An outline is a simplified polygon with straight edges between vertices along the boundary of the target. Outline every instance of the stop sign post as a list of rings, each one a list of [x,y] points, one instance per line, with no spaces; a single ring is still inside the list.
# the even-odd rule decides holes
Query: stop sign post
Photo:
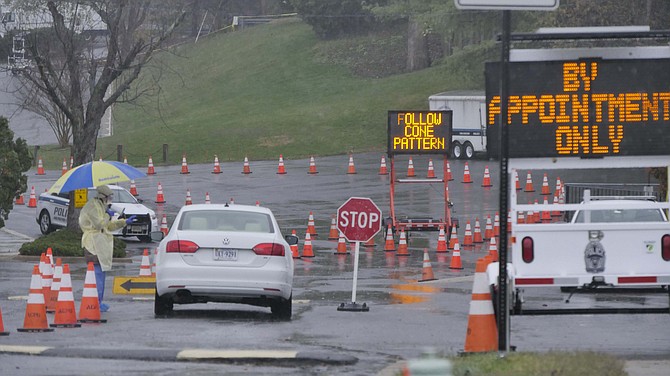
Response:
[[[360,242],[366,242],[375,236],[381,230],[381,221],[382,215],[381,211],[370,198],[351,197],[337,209],[337,228],[349,242],[355,242],[354,263],[352,296],[351,303],[341,303],[337,309],[340,311],[355,311],[360,312],[369,311],[369,307],[364,303],[361,305],[356,303],[356,295]]]

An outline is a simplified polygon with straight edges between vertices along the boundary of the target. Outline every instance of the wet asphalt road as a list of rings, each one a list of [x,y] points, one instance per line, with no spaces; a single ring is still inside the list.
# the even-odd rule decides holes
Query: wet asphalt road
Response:
[[[382,251],[383,235],[376,236],[377,248],[361,252],[357,299],[370,305],[370,313],[337,312],[336,306],[351,299],[353,256],[333,256],[336,242],[327,240],[331,217],[349,196],[371,197],[386,216],[389,211],[389,176],[378,176],[381,153],[354,154],[357,175],[347,175],[348,156],[317,158],[318,175],[307,175],[308,160],[285,160],[287,175],[277,175],[277,161],[251,161],[252,175],[241,175],[242,163],[222,163],[223,174],[211,174],[212,165],[189,166],[190,175],[179,175],[180,166],[157,167],[157,175],[136,181],[140,197],[160,214],[166,213],[170,224],[190,188],[194,204],[203,202],[207,191],[215,204],[233,199],[236,204],[253,204],[257,201],[273,210],[285,234],[295,228],[302,239],[310,210],[314,215],[319,236],[314,242],[316,258],[295,261],[293,321],[289,322],[272,321],[268,309],[230,305],[203,305],[177,306],[174,318],[154,319],[151,300],[135,300],[129,295],[112,295],[109,281],[106,298],[113,308],[106,314],[107,324],[40,334],[20,334],[13,329],[21,326],[26,302],[12,297],[27,294],[32,262],[0,257],[0,299],[6,329],[14,333],[0,340],[1,344],[107,348],[135,350],[187,348],[296,349],[354,356],[360,360],[354,365],[319,364],[274,366],[266,364],[223,365],[152,362],[129,360],[118,361],[31,357],[0,355],[2,374],[47,374],[53,365],[61,365],[64,374],[117,373],[140,374],[159,372],[167,374],[259,373],[270,374],[373,374],[400,359],[416,358],[427,346],[452,355],[464,346],[475,259],[487,253],[488,245],[462,252],[464,270],[449,270],[450,255],[438,257],[433,251],[430,255],[437,282],[417,283],[422,274],[422,249],[436,250],[437,232],[413,232],[410,238],[411,257],[401,257]],[[570,316],[513,317],[511,343],[521,351],[594,350],[630,357],[670,357],[670,332],[667,315],[588,315]],[[499,178],[497,162],[476,160],[468,162],[474,184],[462,184],[463,161],[450,162],[454,180],[448,185],[455,215],[462,223],[497,211]],[[428,185],[408,184],[396,188],[396,209],[400,215],[440,218],[443,212],[441,183]],[[570,306],[668,306],[667,295],[578,295],[573,296]],[[558,173],[563,181],[621,181],[648,182],[645,172],[623,175],[604,171],[587,175],[582,172],[550,171],[548,175],[552,188]],[[6,228],[34,237],[40,236],[32,208],[17,207],[11,214]],[[527,297],[527,307],[563,307],[566,296],[557,289],[546,289]],[[132,263],[116,263],[112,275],[138,275],[142,243],[131,240],[127,248]],[[29,172],[29,183],[42,193],[60,175],[60,171],[48,171],[46,177]],[[84,268],[83,262],[73,263],[75,298],[81,296]],[[427,157],[412,158],[418,176],[426,176]],[[167,203],[160,207],[154,203],[158,181],[162,184]],[[405,177],[407,157],[396,157],[397,177]],[[491,171],[494,187],[480,187],[486,165]],[[538,192],[543,171],[533,171],[533,181]],[[523,201],[541,197],[539,193],[521,195]],[[434,161],[439,176],[442,161]]]

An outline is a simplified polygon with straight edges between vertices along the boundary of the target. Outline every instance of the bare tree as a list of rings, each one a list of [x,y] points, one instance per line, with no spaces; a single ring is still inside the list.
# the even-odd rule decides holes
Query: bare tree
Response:
[[[96,150],[97,137],[105,111],[127,93],[143,68],[147,65],[156,51],[164,45],[186,14],[180,10],[172,12],[172,22],[165,29],[153,23],[153,17],[165,2],[148,0],[94,0],[90,1],[46,1],[46,7],[51,18],[51,38],[45,41],[36,37],[26,40],[26,48],[33,65],[21,70],[21,75],[65,115],[72,128],[73,154],[75,166],[92,161]],[[103,44],[98,48],[90,48],[91,44],[78,32],[86,18],[97,19],[106,27],[104,35],[99,36]],[[68,228],[77,229],[78,212],[71,201],[68,216]]]

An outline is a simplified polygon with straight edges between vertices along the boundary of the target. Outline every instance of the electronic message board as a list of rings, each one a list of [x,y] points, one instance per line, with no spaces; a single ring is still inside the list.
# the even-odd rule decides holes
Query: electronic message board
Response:
[[[670,155],[670,59],[623,59],[619,60],[582,59],[571,61],[550,61],[514,62],[509,64],[509,93],[507,122],[509,127],[509,157],[571,157],[596,158],[608,156],[657,155]],[[500,105],[499,63],[486,63],[487,130],[489,157],[499,157]]]
[[[452,132],[452,110],[444,111],[388,111],[388,155],[401,154],[444,154],[449,155],[450,151]]]

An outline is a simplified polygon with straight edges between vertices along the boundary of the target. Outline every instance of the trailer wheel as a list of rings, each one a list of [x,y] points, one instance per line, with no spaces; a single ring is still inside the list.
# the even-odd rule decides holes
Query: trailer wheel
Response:
[[[452,144],[452,154],[455,159],[461,159],[463,155],[462,145],[457,141],[454,141]]]
[[[463,155],[465,159],[472,159],[474,155],[474,149],[473,145],[469,142],[466,142],[464,145],[464,151]]]

